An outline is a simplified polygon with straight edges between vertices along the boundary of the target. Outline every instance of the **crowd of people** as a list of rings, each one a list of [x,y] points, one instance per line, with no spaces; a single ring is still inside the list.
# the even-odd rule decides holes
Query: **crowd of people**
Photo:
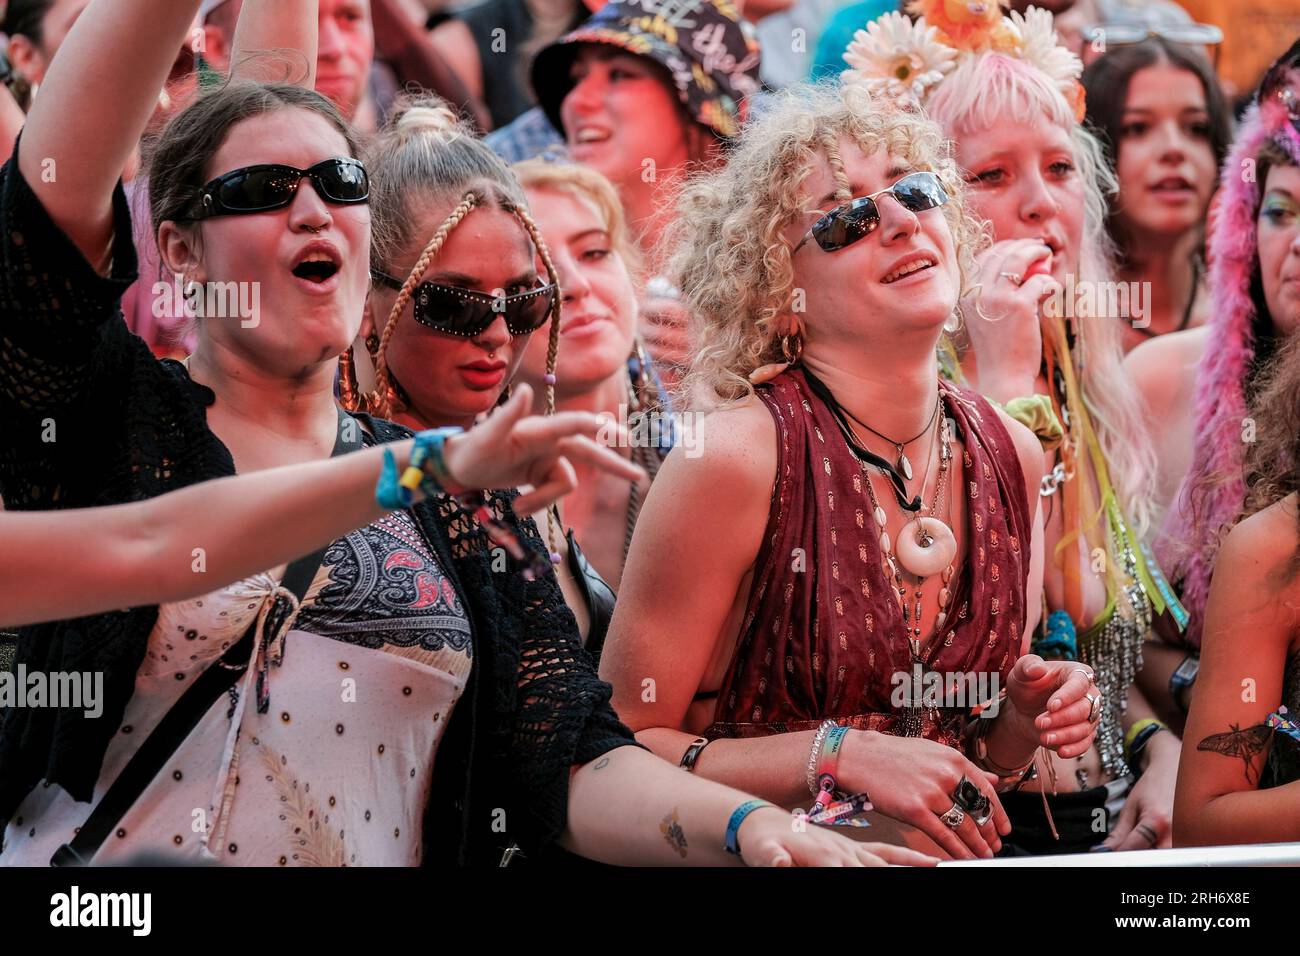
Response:
[[[0,555],[0,656],[0,864],[355,865],[655,864],[878,865],[1300,840],[1300,632],[1291,613],[1300,591],[1300,159],[1300,39],[1246,90],[1221,78],[1222,30],[1173,3],[772,0],[488,0],[463,8],[416,0],[7,0],[6,88],[0,99]],[[94,701],[59,697],[83,675]]]

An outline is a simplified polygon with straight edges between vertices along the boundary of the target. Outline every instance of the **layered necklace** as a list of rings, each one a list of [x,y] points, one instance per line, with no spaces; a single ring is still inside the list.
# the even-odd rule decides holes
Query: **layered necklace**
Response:
[[[849,449],[858,458],[877,531],[883,570],[901,610],[911,665],[924,671],[927,667],[922,642],[922,601],[924,585],[929,578],[938,574],[941,579],[932,643],[950,621],[957,542],[949,523],[937,517],[942,512],[950,521],[952,501],[948,492],[952,467],[952,437],[949,419],[938,414],[943,401],[941,392],[936,397],[936,406],[925,429],[908,443],[895,442],[847,414],[824,385],[804,369],[815,392],[824,400],[840,427]],[[923,437],[937,425],[940,471],[928,509],[923,506],[921,497],[930,471],[931,453],[927,447],[925,470],[917,496],[908,501],[905,482],[913,473],[904,451],[905,446]],[[870,469],[874,468],[890,479],[901,509],[913,515],[899,534],[897,542],[892,541],[887,529],[888,516],[875,492]],[[898,454],[900,475],[888,462],[866,450],[853,427],[853,421],[894,445]],[[912,699],[904,709],[902,736],[919,737],[923,730],[921,701]]]

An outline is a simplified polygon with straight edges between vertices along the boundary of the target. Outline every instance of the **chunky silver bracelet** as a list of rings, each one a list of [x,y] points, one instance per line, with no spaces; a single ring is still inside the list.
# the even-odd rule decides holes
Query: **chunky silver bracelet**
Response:
[[[816,795],[818,791],[816,770],[819,757],[827,736],[837,725],[834,720],[824,720],[818,728],[815,734],[806,770],[806,781],[810,794]]]

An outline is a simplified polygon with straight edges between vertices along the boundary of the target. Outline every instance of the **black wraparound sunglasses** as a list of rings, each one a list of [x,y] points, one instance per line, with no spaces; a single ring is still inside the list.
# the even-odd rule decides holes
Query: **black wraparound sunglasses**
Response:
[[[792,255],[805,245],[811,237],[823,251],[829,252],[841,249],[854,243],[873,232],[880,224],[880,214],[876,198],[886,194],[891,195],[905,209],[913,213],[935,208],[947,202],[948,196],[935,173],[923,171],[904,176],[888,188],[847,202],[818,219],[794,248]]]
[[[358,160],[351,158],[332,158],[304,170],[291,166],[274,164],[256,165],[235,169],[213,180],[203,187],[186,211],[185,219],[198,220],[224,215],[257,213],[286,207],[292,202],[303,178],[309,178],[320,197],[329,203],[343,205],[366,203],[369,197],[369,181],[364,165]]]
[[[426,282],[416,286],[412,294],[413,311],[415,320],[430,329],[461,337],[472,338],[482,334],[500,317],[504,317],[508,329],[512,336],[528,335],[541,327],[551,315],[556,301],[556,285],[549,284],[517,294],[505,296],[436,283]],[[403,286],[402,281],[386,273],[374,271],[374,279],[399,292]]]

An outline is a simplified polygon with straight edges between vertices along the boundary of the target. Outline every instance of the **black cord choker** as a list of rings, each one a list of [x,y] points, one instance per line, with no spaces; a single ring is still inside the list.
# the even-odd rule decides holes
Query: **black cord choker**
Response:
[[[802,367],[803,374],[814,394],[828,407],[838,424],[850,450],[860,461],[877,468],[889,479],[892,489],[901,508],[909,512],[918,513],[922,507],[922,499],[919,494],[909,500],[904,478],[893,464],[862,446],[857,440],[848,422],[846,413],[825,384],[806,367]]]

